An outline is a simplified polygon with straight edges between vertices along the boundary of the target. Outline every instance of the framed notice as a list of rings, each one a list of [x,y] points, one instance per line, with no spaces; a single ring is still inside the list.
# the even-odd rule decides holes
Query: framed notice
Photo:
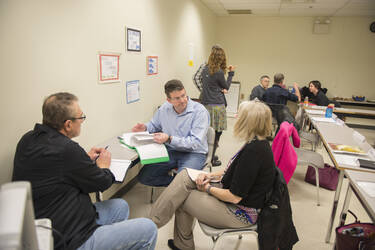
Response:
[[[119,61],[120,53],[110,53],[100,52],[98,55],[98,68],[99,75],[98,79],[99,83],[103,83],[120,82],[119,75]]]
[[[126,84],[126,99],[128,104],[131,103],[138,101],[139,101],[140,97],[139,90],[139,80],[134,80],[132,81],[127,81]]]
[[[134,29],[130,28],[126,28],[127,49],[129,51],[135,51],[140,52],[141,50],[141,31],[139,30]]]
[[[158,57],[156,56],[147,56],[146,65],[147,63],[147,74],[149,75],[153,75],[158,74]]]

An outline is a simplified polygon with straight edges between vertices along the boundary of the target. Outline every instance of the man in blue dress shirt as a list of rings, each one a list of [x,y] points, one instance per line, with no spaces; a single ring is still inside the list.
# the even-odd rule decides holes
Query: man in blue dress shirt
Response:
[[[168,162],[144,165],[138,176],[139,181],[143,184],[153,186],[167,186],[174,178],[168,174],[170,170],[176,168],[180,171],[184,168],[202,169],[208,152],[207,136],[207,132],[210,122],[209,114],[205,107],[199,103],[193,101],[186,95],[186,91],[181,81],[177,80],[170,80],[164,85],[167,100],[157,111],[151,121],[146,124],[138,123],[133,127],[132,131],[135,132],[147,131],[154,134],[154,141],[161,144],[166,144],[170,159]]]

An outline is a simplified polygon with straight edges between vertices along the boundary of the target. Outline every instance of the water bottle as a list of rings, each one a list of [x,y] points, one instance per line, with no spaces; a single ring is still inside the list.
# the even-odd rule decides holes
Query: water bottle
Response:
[[[325,116],[326,118],[330,118],[332,117],[333,109],[333,104],[329,104],[326,109]]]
[[[309,103],[308,99],[308,96],[306,96],[304,100],[304,106],[308,106],[308,101]]]

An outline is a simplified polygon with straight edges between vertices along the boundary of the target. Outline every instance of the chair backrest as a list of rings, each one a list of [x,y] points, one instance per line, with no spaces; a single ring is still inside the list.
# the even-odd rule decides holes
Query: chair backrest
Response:
[[[208,151],[206,161],[204,165],[205,167],[209,167],[211,172],[211,163],[213,155],[214,144],[215,138],[215,131],[212,127],[208,127],[207,134]]]

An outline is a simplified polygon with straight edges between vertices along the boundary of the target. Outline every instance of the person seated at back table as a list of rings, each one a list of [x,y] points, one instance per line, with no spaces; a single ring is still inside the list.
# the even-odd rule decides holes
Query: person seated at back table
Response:
[[[208,111],[202,104],[192,101],[187,95],[184,87],[181,81],[177,80],[171,80],[166,83],[164,87],[167,100],[157,111],[150,122],[146,124],[138,123],[133,127],[132,131],[135,132],[147,131],[154,134],[154,141],[158,143],[165,143],[169,154],[170,160],[167,162],[144,165],[138,175],[138,179],[142,184],[152,186],[167,186],[172,181],[173,177],[169,175],[169,171],[178,167],[178,172],[187,167],[198,169],[202,169],[206,160],[208,151],[207,134],[210,120]]]
[[[315,80],[314,80],[309,83],[309,90],[314,96],[314,98],[310,101],[313,103],[319,106],[329,106],[327,105],[331,102],[329,100],[321,88],[321,84],[319,81]]]
[[[299,90],[297,83],[294,83],[295,94],[291,93],[286,89],[284,87],[284,76],[281,72],[274,75],[274,83],[272,87],[267,89],[264,95],[262,100],[270,106],[273,115],[276,119],[278,124],[278,130],[280,125],[283,121],[287,121],[294,124],[297,130],[299,130],[299,126],[296,123],[294,117],[291,113],[289,109],[286,105],[288,100],[295,102],[300,102],[301,98]]]
[[[260,79],[260,84],[256,86],[253,88],[249,99],[252,100],[254,100],[256,97],[258,100],[262,100],[263,98],[263,96],[267,89],[269,85],[270,81],[270,80],[269,76],[265,75],[263,75]]]
[[[155,248],[157,237],[157,230],[155,224],[150,219],[140,218],[127,220],[129,213],[129,205],[122,199],[112,199],[92,204],[88,193],[107,190],[115,180],[109,168],[111,161],[111,154],[103,148],[92,148],[88,153],[77,143],[71,139],[80,135],[82,124],[86,118],[78,103],[78,98],[72,94],[63,92],[50,95],[45,100],[42,107],[43,119],[43,124],[36,124],[34,129],[25,134],[18,143],[14,160],[13,181],[27,181],[31,182],[33,202],[36,218],[47,218],[51,219],[54,232],[54,249],[76,249],[80,250],[103,249],[145,249],[149,250]]]
[[[253,101],[246,101],[240,104],[238,115],[234,128],[234,135],[244,144],[228,163],[226,170],[209,173],[200,173],[195,182],[190,178],[187,170],[181,171],[159,197],[152,207],[150,217],[159,228],[165,225],[175,214],[174,233],[174,240],[169,240],[168,244],[171,249],[195,249],[193,235],[194,217],[206,224],[216,228],[243,228],[256,223],[259,209],[263,207],[266,197],[266,193],[272,189],[276,171],[272,150],[266,138],[271,132],[272,127],[271,112],[268,106],[261,102]],[[210,180],[220,180],[220,185],[211,187]]]

